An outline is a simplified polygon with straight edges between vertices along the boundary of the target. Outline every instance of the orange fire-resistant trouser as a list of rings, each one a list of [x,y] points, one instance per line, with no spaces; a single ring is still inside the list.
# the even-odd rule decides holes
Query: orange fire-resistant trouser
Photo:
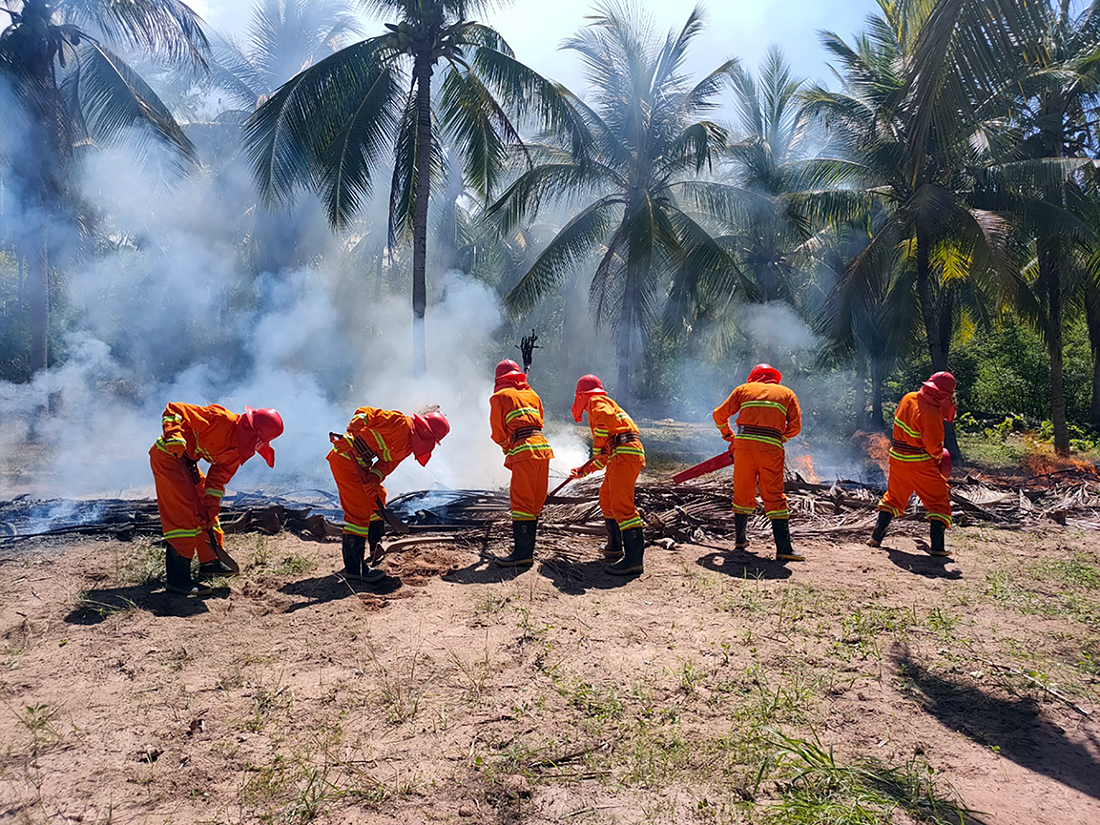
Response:
[[[645,465],[643,456],[629,454],[614,454],[607,463],[605,475],[599,494],[599,504],[605,519],[614,519],[621,530],[644,526],[635,504],[635,483]]]
[[[785,454],[782,448],[748,440],[736,439],[734,443],[734,486],[732,510],[736,513],[751,514],[755,511],[757,486],[769,520],[789,520],[789,511],[784,489],[784,462]]]
[[[511,467],[512,474],[510,488],[511,517],[513,521],[529,521],[537,519],[546,501],[548,488],[549,459],[527,458],[515,462]]]
[[[344,456],[333,449],[328,455],[328,461],[338,489],[340,503],[344,513],[344,532],[367,537],[370,522],[381,520],[380,505],[384,506],[386,499],[386,492],[381,483],[372,479],[364,480],[365,471],[353,460]]]
[[[212,561],[217,557],[210,543],[209,531],[204,527],[200,504],[204,477],[199,470],[199,485],[195,484],[183,460],[155,446],[150,449],[150,461],[153,474],[163,535],[181,557],[191,559],[197,554],[200,563]],[[219,525],[216,521],[213,528],[219,542],[223,541],[223,534]]]
[[[905,510],[911,496],[915,491],[927,511],[927,518],[941,521],[949,528],[952,522],[950,497],[947,482],[939,469],[937,462],[931,458],[919,461],[900,461],[891,456],[889,460],[888,490],[879,503],[878,509],[887,511],[898,518]]]

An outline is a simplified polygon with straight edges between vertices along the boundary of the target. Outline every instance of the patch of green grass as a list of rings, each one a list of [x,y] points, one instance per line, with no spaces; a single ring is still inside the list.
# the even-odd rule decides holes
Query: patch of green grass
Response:
[[[758,774],[754,796],[758,796],[765,782],[774,781],[779,800],[763,806],[764,822],[788,825],[876,825],[895,821],[893,812],[900,811],[912,820],[933,825],[962,825],[982,822],[926,761],[914,755],[902,765],[891,766],[872,758],[860,758],[848,764],[836,760],[832,747],[826,749],[818,740],[808,741],[770,731],[769,742],[773,752],[763,762]]]
[[[124,546],[124,551],[116,550],[113,556],[112,571],[112,579],[124,585],[144,585],[159,581],[164,572],[165,560],[164,544],[160,541],[135,542]]]
[[[301,554],[290,553],[283,557],[278,564],[272,567],[270,572],[272,576],[282,577],[295,576],[310,572],[317,567],[317,562]]]
[[[946,611],[939,607],[934,607],[928,612],[925,622],[930,629],[942,634],[949,635],[956,627],[960,620],[959,616]]]
[[[1037,562],[1028,568],[1028,572],[1038,580],[1051,581],[1089,590],[1100,590],[1100,570],[1089,557],[1083,554],[1074,554],[1070,559]]]

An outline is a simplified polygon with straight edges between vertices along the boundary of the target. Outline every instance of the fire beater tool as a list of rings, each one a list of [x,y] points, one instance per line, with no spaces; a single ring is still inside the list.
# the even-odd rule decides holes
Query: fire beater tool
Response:
[[[533,359],[533,350],[539,348],[543,348],[536,345],[538,338],[534,328],[530,335],[522,338],[520,344],[516,347],[521,350],[523,365],[523,370],[526,374],[529,370]]]
[[[722,453],[673,475],[672,479],[674,483],[679,484],[733,465],[734,461],[732,454],[727,450]]]

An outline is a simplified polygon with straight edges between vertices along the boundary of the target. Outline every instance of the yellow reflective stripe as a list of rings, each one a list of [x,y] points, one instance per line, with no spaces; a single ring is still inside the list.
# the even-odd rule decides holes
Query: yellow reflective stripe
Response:
[[[629,445],[621,445],[615,448],[612,455],[636,455],[644,457],[645,454],[643,449],[639,447],[634,447]]]
[[[766,436],[746,433],[738,433],[735,438],[739,441],[744,440],[756,441],[769,444],[783,448],[783,442],[782,440]]]
[[[751,407],[762,408],[773,408],[782,411],[785,415],[787,412],[787,407],[781,403],[763,400],[746,401],[741,405],[742,409]]]
[[[906,423],[895,417],[893,424],[902,430],[911,437],[918,439],[922,437],[920,432],[915,430],[908,425]]]
[[[162,424],[181,423],[183,420],[182,416],[177,414],[178,415],[167,415],[162,418]]]
[[[593,435],[600,436],[604,437],[608,436],[609,432],[608,430],[599,428],[595,428],[597,429],[593,429]]]
[[[639,515],[618,523],[620,530],[625,530],[637,527],[642,527],[644,523]]]
[[[350,533],[357,535],[368,536],[369,528],[349,522],[345,522],[344,531]],[[372,514],[372,520],[374,520],[374,516]]]
[[[944,522],[946,526],[950,527],[952,523],[952,517],[949,515],[931,512],[928,512],[926,517],[930,520],[934,519]]]
[[[895,517],[899,517],[902,515],[902,511],[895,507],[885,502],[885,499],[880,499],[877,506],[879,510],[885,511],[890,513]]]
[[[768,511],[765,513],[766,517],[772,520],[778,520],[789,519],[789,509],[781,509],[783,510]]]
[[[204,531],[200,528],[195,529],[178,529],[162,533],[166,539],[177,538],[194,537],[199,535]]]
[[[529,451],[533,452],[538,451],[548,451],[551,449],[548,443],[523,443],[510,449],[507,454],[510,456],[516,455],[522,452]]]
[[[512,510],[511,513],[511,517],[513,521],[533,520],[537,518],[537,514],[529,513],[524,511]]]
[[[384,479],[384,473],[376,467],[371,467],[367,474],[371,475],[375,475],[380,480]]]
[[[511,422],[514,418],[525,415],[533,415],[538,417],[538,409],[531,407],[523,407],[512,411],[505,416],[505,423]]]
[[[209,495],[221,499],[224,495],[224,490],[216,488],[207,488],[205,491],[205,495]]]
[[[378,453],[379,457],[386,461],[391,461],[391,454],[387,445],[379,433],[373,429],[369,431],[373,436],[379,448]]]
[[[746,507],[738,505],[736,503],[732,505],[732,510],[736,513],[747,514],[752,514],[755,510],[755,505]]]
[[[890,458],[902,462],[909,463],[926,461],[930,461],[934,460],[933,457],[927,454],[919,455],[910,455],[902,454],[890,449],[889,454]]]

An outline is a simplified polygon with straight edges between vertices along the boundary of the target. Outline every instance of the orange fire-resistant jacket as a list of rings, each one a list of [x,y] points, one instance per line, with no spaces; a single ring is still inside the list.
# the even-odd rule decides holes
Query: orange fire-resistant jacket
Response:
[[[945,433],[943,415],[939,406],[922,399],[918,392],[910,392],[901,399],[896,410],[892,437],[895,444],[903,445],[901,449],[895,447],[891,449],[890,456],[898,461],[913,462],[932,460],[938,465],[943,453]],[[906,446],[915,449],[905,449]]]
[[[530,458],[549,460],[554,457],[553,451],[541,431],[544,420],[544,409],[540,398],[534,390],[507,387],[491,394],[490,403],[491,438],[504,450],[506,467],[512,468],[517,461]],[[540,432],[529,432],[536,429]]]
[[[387,476],[407,457],[412,454],[411,435],[413,425],[410,417],[401,412],[362,406],[355,411],[342,440],[334,445],[333,451],[345,458],[353,460],[366,470],[367,474],[380,482]],[[354,445],[357,436],[376,457],[372,464],[369,457],[360,456]]]
[[[606,395],[593,395],[587,407],[588,416],[592,437],[592,448],[593,458],[590,465],[594,470],[603,469],[611,458],[617,456],[638,456],[641,460],[641,468],[645,467],[645,453],[640,440],[631,441],[621,444],[613,444],[615,436],[627,433],[639,434],[639,430],[628,414]]]
[[[737,386],[730,395],[713,413],[713,418],[724,439],[728,441],[752,441],[782,450],[786,441],[798,435],[801,430],[801,412],[795,392],[780,384],[752,382]],[[728,420],[737,415],[738,434],[734,435]]]
[[[238,415],[217,404],[202,406],[176,402],[171,402],[162,413],[163,435],[154,445],[162,451],[196,461],[201,457],[211,464],[206,476],[203,495],[212,497],[220,502],[226,486],[241,465],[235,433]]]

